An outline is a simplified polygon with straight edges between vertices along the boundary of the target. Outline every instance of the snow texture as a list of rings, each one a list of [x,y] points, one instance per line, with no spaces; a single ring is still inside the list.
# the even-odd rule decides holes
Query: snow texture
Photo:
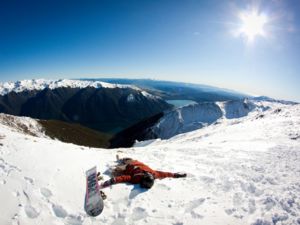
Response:
[[[140,89],[132,85],[127,85],[113,84],[104,82],[96,81],[71,80],[67,79],[54,80],[38,79],[34,79],[30,80],[25,80],[14,82],[10,82],[0,83],[0,95],[4,95],[9,93],[10,92],[19,92],[37,90],[42,90],[46,88],[53,89],[64,87],[77,88],[84,88],[88,87],[101,88],[131,88],[136,90],[140,90]],[[151,95],[144,91],[143,92],[141,91],[144,96],[149,95]]]
[[[167,139],[174,136],[178,134],[184,133],[199,129],[203,127],[207,126],[213,123],[219,122],[219,120],[230,119],[234,119],[246,116],[252,111],[259,111],[261,112],[268,109],[268,106],[263,106],[260,102],[247,100],[238,100],[234,101],[222,102],[213,103],[213,102],[193,104],[181,107],[172,111],[166,113],[151,129],[155,136],[162,139]]]
[[[44,130],[41,125],[37,122],[37,120],[27,117],[18,117],[6,114],[0,113],[0,124],[5,125],[16,131],[17,131],[29,134],[33,136],[46,137],[45,133],[44,135]]]
[[[149,99],[153,99],[162,100],[160,97],[152,95],[145,91],[133,85],[129,85],[113,84],[100,81],[93,81],[75,80],[63,79],[57,80],[35,79],[30,80],[25,80],[14,82],[10,82],[0,83],[0,95],[5,95],[11,92],[17,92],[15,93],[26,91],[30,91],[37,90],[39,91],[47,88],[52,89],[60,88],[64,87],[75,88],[85,88],[89,87],[98,88],[130,88],[135,90],[141,93],[145,97]],[[130,94],[127,99],[128,102],[135,102],[135,96]]]
[[[68,224],[72,225],[105,224],[121,225],[126,224],[177,224],[223,224],[238,225],[242,224],[259,225],[300,224],[300,105],[287,105],[276,103],[265,103],[261,102],[259,106],[267,110],[253,110],[243,117],[232,119],[222,119],[218,122],[194,131],[178,135],[168,140],[154,140],[129,149],[98,149],[79,146],[45,138],[41,136],[35,137],[0,122],[0,198],[2,203],[0,207],[0,224]],[[152,189],[146,191],[135,185],[120,184],[104,189],[108,197],[102,214],[95,218],[87,216],[84,210],[85,184],[85,171],[96,165],[101,172],[108,171],[115,163],[115,154],[127,156],[140,160],[155,169],[174,172],[188,172],[187,178],[157,180]],[[105,179],[109,178],[109,173],[102,173]],[[18,118],[25,123],[29,121],[24,118]],[[218,117],[220,113],[215,113],[213,118]],[[211,105],[212,110],[217,106]]]

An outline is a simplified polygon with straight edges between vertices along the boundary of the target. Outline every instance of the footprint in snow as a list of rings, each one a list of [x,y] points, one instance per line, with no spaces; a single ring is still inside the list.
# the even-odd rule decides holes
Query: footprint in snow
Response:
[[[197,212],[192,211],[191,214],[193,218],[198,219],[202,219],[205,217],[200,214],[196,213]]]
[[[0,184],[5,185],[6,184],[6,180],[2,179],[4,180],[0,180]]]
[[[39,216],[39,212],[37,212],[37,210],[33,207],[30,205],[26,205],[24,209],[27,216],[28,217],[32,219],[37,218]]]
[[[261,219],[257,219],[254,223],[251,223],[251,225],[272,225],[275,224],[266,220]]]
[[[252,181],[256,183],[260,182],[264,179],[264,175],[260,174],[261,175],[257,175],[251,178]]]
[[[253,214],[256,210],[256,206],[255,201],[254,199],[249,199],[248,204],[248,206],[249,214]]]
[[[285,221],[289,218],[287,214],[284,214],[280,215],[276,213],[274,213],[276,214],[272,216],[272,220],[273,224],[278,224],[276,223],[281,222]]]
[[[222,189],[224,192],[228,192],[233,189],[234,183],[230,181],[227,179],[223,181],[222,185]]]
[[[263,202],[263,203],[265,206],[265,210],[269,211],[270,210],[276,205],[276,201],[272,198],[271,197],[267,197]]]
[[[83,216],[69,215],[68,215],[65,221],[65,224],[68,225],[82,225],[82,224],[84,220]]]
[[[238,207],[243,204],[244,200],[244,197],[242,193],[238,192],[239,193],[235,193],[232,200],[233,201],[233,205],[236,207]]]
[[[235,208],[231,208],[229,209],[225,209],[225,213],[228,215],[232,215],[236,210]]]
[[[6,172],[5,169],[5,165],[1,164],[0,165],[0,171]],[[1,162],[1,161],[0,160],[0,162]]]
[[[41,188],[40,191],[42,195],[46,198],[48,198],[52,196],[52,194],[51,190],[50,190],[46,188]]]
[[[253,183],[249,183],[241,182],[241,188],[244,192],[252,194],[256,196],[259,196],[263,194],[263,190],[257,188]]]
[[[21,172],[21,170],[17,167],[8,163],[2,158],[0,158],[0,172],[4,173],[5,174],[7,175],[5,176],[9,176],[12,171],[16,171]]]
[[[56,217],[63,218],[67,217],[68,215],[67,211],[62,207],[63,206],[53,204],[52,207],[54,213]]]

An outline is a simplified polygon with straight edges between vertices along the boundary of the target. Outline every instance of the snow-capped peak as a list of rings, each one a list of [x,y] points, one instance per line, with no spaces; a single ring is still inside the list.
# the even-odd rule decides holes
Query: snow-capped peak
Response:
[[[67,79],[52,80],[40,79],[34,79],[30,80],[25,80],[14,82],[10,82],[0,83],[0,95],[4,95],[7,94],[12,91],[17,92],[37,90],[42,90],[46,88],[53,89],[64,87],[77,88],[84,88],[88,87],[101,88],[130,88],[137,89],[137,88],[131,85],[126,85],[114,84],[98,81],[73,80]]]

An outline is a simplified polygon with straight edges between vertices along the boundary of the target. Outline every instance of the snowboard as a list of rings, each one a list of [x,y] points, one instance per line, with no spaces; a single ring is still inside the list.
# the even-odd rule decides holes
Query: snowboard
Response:
[[[104,206],[103,200],[100,193],[100,189],[97,178],[97,170],[96,166],[86,171],[86,186],[85,205],[85,210],[88,215],[95,217],[99,215],[100,215],[103,210]]]

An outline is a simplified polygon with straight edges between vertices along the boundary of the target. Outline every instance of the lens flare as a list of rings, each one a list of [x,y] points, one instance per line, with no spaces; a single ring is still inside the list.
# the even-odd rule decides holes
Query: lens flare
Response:
[[[256,37],[260,36],[265,37],[266,35],[265,25],[268,23],[268,19],[266,15],[262,14],[260,14],[255,10],[251,10],[253,11],[244,12],[240,13],[239,17],[241,21],[241,24],[238,31],[239,35],[244,36],[247,40],[249,42],[253,42]]]

